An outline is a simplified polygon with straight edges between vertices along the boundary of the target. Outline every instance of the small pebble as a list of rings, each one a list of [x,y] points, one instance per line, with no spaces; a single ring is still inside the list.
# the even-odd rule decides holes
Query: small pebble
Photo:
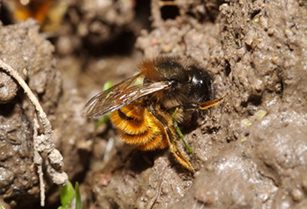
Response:
[[[303,192],[299,189],[296,188],[292,190],[291,193],[292,199],[297,202],[300,202],[303,198],[304,197]]]

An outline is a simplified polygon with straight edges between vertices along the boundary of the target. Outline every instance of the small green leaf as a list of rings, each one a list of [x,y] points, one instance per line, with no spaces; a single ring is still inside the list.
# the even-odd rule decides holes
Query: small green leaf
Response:
[[[103,86],[103,91],[105,91],[109,89],[113,86],[113,82],[111,81],[106,81]]]
[[[134,84],[137,85],[143,84],[144,80],[144,78],[142,77],[138,77],[135,82]]]
[[[191,146],[184,140],[184,136],[181,130],[178,125],[177,121],[175,119],[177,116],[179,109],[180,108],[176,108],[172,114],[173,122],[173,124],[180,139],[183,143],[186,151],[190,154],[194,153],[193,152],[193,150]]]
[[[109,116],[107,115],[105,115],[101,117],[96,121],[95,125],[96,127],[97,128],[102,125],[107,123],[109,120]],[[102,91],[105,91],[109,89],[113,86],[113,82],[112,81],[109,81],[105,82],[102,89],[104,90]]]
[[[71,183],[72,182],[69,182],[63,186],[60,190],[60,199],[62,207],[62,209],[70,208],[71,205],[73,200],[75,197],[75,193],[74,188]]]
[[[81,195],[80,194],[79,185],[77,181],[75,185],[75,191],[76,195],[75,199],[76,197],[76,202],[75,209],[82,209]]]
[[[98,119],[95,124],[96,128],[97,128],[102,125],[107,123],[109,120],[109,116],[108,115],[104,115]]]

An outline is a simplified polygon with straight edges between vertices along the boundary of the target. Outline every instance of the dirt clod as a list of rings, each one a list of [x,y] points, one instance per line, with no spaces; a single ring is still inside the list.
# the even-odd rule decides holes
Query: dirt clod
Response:
[[[306,24],[307,8],[303,1],[290,0],[266,1],[261,0],[209,1],[141,1],[70,1],[60,29],[49,37],[38,29],[37,25],[32,21],[0,27],[0,58],[13,66],[36,94],[53,125],[56,145],[63,155],[64,167],[72,181],[79,181],[84,208],[129,208],[164,209],[199,208],[298,209],[307,208],[307,86],[307,61]],[[193,175],[179,167],[166,151],[144,153],[122,143],[109,121],[105,120],[100,127],[97,122],[89,120],[82,115],[84,105],[91,96],[102,89],[103,83],[111,80],[116,83],[134,75],[139,60],[161,56],[178,56],[188,62],[195,62],[214,77],[215,98],[224,98],[219,106],[199,114],[194,127],[183,127],[185,139],[193,149],[191,161],[196,171]],[[13,79],[0,70],[0,205],[2,200],[16,208],[33,204],[38,200],[38,181],[32,156],[33,117],[34,111]],[[59,153],[52,153],[49,157],[57,168],[62,166]],[[59,174],[56,178],[60,181],[64,177]],[[49,202],[57,202],[50,196]]]

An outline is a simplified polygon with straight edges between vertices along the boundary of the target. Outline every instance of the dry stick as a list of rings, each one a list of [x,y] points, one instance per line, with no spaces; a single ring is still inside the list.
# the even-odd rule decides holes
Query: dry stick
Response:
[[[39,124],[36,118],[35,117],[33,121],[34,131],[33,139],[34,143],[34,162],[37,166],[38,176],[39,176],[40,190],[40,202],[41,206],[44,206],[45,200],[45,186],[43,177],[43,173],[42,166],[43,160],[37,148],[38,140],[39,135],[38,134]]]
[[[51,135],[51,126],[39,102],[21,76],[9,65],[0,60],[0,67],[17,81],[21,87],[22,87],[32,103],[34,105],[39,117],[42,124],[43,124],[44,130],[49,135]],[[35,139],[37,139],[38,135],[37,127],[39,127],[36,120],[35,119],[34,127],[34,162],[37,166],[39,179],[40,187],[40,193],[41,205],[44,206],[45,198],[45,189],[43,180],[42,163],[42,158],[39,154],[36,148],[37,148],[36,144],[37,142]]]
[[[176,6],[177,4],[176,0],[174,1],[158,1],[158,2],[160,6],[160,7],[165,6]]]
[[[154,0],[152,1],[151,2],[151,12],[152,24],[155,28],[156,27],[160,26],[163,22],[162,17],[161,19],[161,14],[160,9],[161,5],[160,5],[158,0]]]
[[[44,129],[44,133],[48,135],[51,135],[52,131],[51,125],[37,98],[36,97],[32,92],[28,85],[27,85],[23,79],[18,73],[18,72],[13,69],[12,67],[1,60],[0,61],[0,67],[11,76],[15,79],[22,88],[29,98],[31,102],[34,106],[36,110],[38,113],[38,117]]]
[[[148,205],[147,203],[146,209],[152,209],[154,205],[160,196],[163,182],[164,180],[165,173],[167,166],[165,166],[162,171],[160,175],[159,179],[161,179],[161,181],[159,183],[157,191],[154,197],[150,200],[149,201]]]
[[[37,165],[39,178],[40,188],[41,206],[44,206],[45,198],[45,189],[43,179],[43,175],[42,168],[43,158],[39,152],[47,152],[48,155],[55,150],[54,145],[52,142],[52,130],[51,125],[37,98],[33,93],[29,87],[18,73],[18,72],[9,65],[4,62],[0,59],[0,68],[16,80],[18,84],[22,87],[24,91],[33,105],[35,107],[40,124],[42,124],[43,128],[43,134],[38,135],[38,131],[39,125],[36,119],[34,119],[34,163]],[[65,174],[62,180],[63,182],[67,181],[68,176],[64,173]]]

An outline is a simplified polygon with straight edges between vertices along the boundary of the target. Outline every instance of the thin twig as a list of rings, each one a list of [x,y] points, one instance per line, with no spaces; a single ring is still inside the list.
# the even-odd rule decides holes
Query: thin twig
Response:
[[[37,98],[29,87],[20,75],[11,66],[4,62],[0,58],[0,68],[17,81],[17,82],[22,88],[35,108],[37,117],[42,127],[42,134],[37,133],[40,126],[36,118],[34,118],[34,134],[33,138],[34,144],[34,163],[37,165],[40,187],[41,206],[44,206],[45,200],[45,188],[43,176],[43,169],[42,167],[44,158],[42,154],[45,153],[49,160],[46,164],[48,166],[47,169],[48,174],[52,177],[53,182],[59,184],[64,184],[68,179],[68,175],[64,172],[58,171],[59,169],[52,168],[53,165],[61,165],[62,157],[60,153],[56,150],[52,141],[53,137],[51,124]]]
[[[161,15],[160,9],[160,5],[158,0],[155,0],[151,1],[151,15],[152,23],[153,27],[157,27],[160,26],[163,22]]]
[[[159,198],[161,193],[162,185],[164,180],[165,172],[167,167],[166,165],[163,169],[162,173],[160,175],[159,179],[161,179],[161,181],[159,183],[156,194],[155,195],[149,202],[150,203],[148,203],[146,208],[148,209],[152,209],[154,205]]]
[[[26,83],[23,79],[18,73],[18,72],[13,69],[12,67],[1,60],[0,61],[0,67],[18,82],[18,83],[23,89],[29,98],[29,99],[34,106],[38,114],[38,117],[44,129],[44,133],[50,135],[52,132],[51,125],[37,98],[32,92],[28,85]]]
[[[176,6],[178,3],[175,1],[160,1],[162,0],[158,1],[158,2],[160,6],[160,7],[167,6]]]
[[[35,117],[33,121],[34,131],[33,137],[34,143],[34,162],[37,166],[37,170],[39,178],[40,190],[40,202],[41,206],[44,206],[45,204],[45,186],[44,182],[42,166],[43,160],[37,149],[37,146],[35,146],[39,143],[37,142],[38,138],[38,132],[39,126],[38,122],[36,118]]]

